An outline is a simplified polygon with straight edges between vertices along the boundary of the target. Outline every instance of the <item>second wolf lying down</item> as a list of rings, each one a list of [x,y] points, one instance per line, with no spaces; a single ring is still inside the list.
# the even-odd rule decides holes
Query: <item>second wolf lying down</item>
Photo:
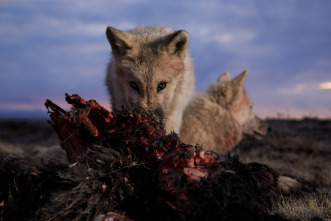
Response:
[[[252,109],[252,103],[244,88],[244,84],[248,71],[246,70],[231,81],[229,72],[223,73],[218,79],[210,85],[206,92],[192,99],[184,111],[182,124],[179,135],[182,141],[193,145],[200,144],[207,150],[211,150],[219,152],[231,150],[243,137],[247,137],[262,138],[268,131],[268,125],[258,117],[255,114]]]
[[[246,70],[232,80],[228,72],[223,73],[218,79],[210,85],[206,92],[192,99],[184,111],[182,123],[179,136],[183,142],[194,145],[199,144],[203,145],[204,150],[212,150],[218,152],[231,150],[241,139],[245,137],[262,138],[268,132],[269,128],[267,124],[254,114],[252,110],[252,103],[244,88],[244,84],[248,71]],[[278,180],[278,186],[282,192],[287,194],[300,189],[301,184],[294,179],[286,176],[280,176]]]

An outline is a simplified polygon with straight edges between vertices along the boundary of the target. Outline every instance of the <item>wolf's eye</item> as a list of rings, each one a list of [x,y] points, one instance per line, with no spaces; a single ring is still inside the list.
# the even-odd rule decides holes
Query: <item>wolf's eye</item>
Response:
[[[158,85],[157,90],[158,92],[164,89],[165,87],[166,89],[167,83],[168,82],[160,82]]]
[[[136,82],[132,81],[130,82],[129,83],[132,89],[138,92],[139,92],[139,88]]]

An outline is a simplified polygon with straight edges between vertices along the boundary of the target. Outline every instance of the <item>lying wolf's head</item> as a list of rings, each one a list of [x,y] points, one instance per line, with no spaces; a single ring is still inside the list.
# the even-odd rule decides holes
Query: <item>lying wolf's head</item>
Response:
[[[243,72],[232,80],[231,80],[228,72],[223,73],[218,79],[217,81],[210,85],[207,93],[213,96],[219,104],[219,105],[228,110],[236,124],[239,125],[240,132],[243,137],[261,138],[267,133],[269,129],[268,125],[255,114],[252,109],[252,102],[250,98],[247,94],[244,87],[244,82],[247,76],[248,70],[246,70]]]
[[[166,131],[176,130],[175,124],[181,124],[177,118],[181,119],[183,108],[180,98],[186,94],[191,94],[193,90],[192,81],[188,78],[193,78],[193,74],[191,60],[187,50],[188,44],[188,35],[186,31],[174,31],[170,28],[154,26],[152,27],[139,27],[128,32],[119,31],[111,27],[107,27],[106,34],[112,49],[112,59],[108,67],[106,81],[112,100],[112,105],[115,110],[124,108],[129,110],[140,109],[147,110],[160,116],[165,117],[165,122]]]

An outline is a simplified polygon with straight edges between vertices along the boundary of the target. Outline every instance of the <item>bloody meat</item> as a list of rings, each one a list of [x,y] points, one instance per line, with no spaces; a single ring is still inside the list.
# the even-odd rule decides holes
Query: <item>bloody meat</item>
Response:
[[[62,146],[67,154],[68,162],[51,159],[47,161],[33,162],[18,156],[1,153],[0,179],[5,181],[0,184],[1,220],[14,219],[48,220],[52,219],[87,220],[106,220],[111,218],[117,220],[282,220],[281,217],[267,214],[267,209],[270,205],[272,197],[278,193],[276,189],[278,176],[273,170],[262,164],[241,162],[238,156],[204,151],[202,147],[184,144],[175,133],[165,135],[161,122],[149,114],[138,110],[133,113],[126,110],[112,113],[102,107],[94,100],[86,101],[79,96],[66,94],[66,101],[73,106],[68,112],[49,100],[45,103],[51,118],[50,123],[57,133]]]

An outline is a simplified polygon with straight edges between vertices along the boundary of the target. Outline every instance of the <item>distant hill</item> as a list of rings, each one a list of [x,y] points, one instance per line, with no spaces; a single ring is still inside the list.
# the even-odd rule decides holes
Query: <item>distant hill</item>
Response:
[[[45,110],[38,109],[30,110],[26,110],[8,109],[0,109],[0,119],[23,119],[40,120],[44,120],[49,119],[46,108]]]

